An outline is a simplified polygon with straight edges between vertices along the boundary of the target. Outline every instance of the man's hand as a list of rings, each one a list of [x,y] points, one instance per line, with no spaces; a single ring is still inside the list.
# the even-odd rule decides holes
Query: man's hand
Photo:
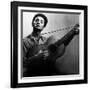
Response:
[[[44,50],[46,51],[43,51],[43,56],[45,60],[49,55],[49,54],[48,50]]]
[[[76,24],[74,27],[75,34],[79,34],[79,24]]]
[[[43,50],[45,51],[41,50],[40,50],[38,54],[42,54],[42,55],[44,59],[45,60],[49,55],[49,54],[48,50]]]

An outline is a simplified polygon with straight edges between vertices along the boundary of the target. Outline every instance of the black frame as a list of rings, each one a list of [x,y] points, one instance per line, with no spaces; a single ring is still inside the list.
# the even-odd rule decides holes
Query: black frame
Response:
[[[87,20],[87,6],[77,5],[73,5],[59,4],[55,4],[41,3],[25,2],[21,2],[13,1],[15,2],[11,2],[11,86],[12,88],[21,87],[27,87],[42,86],[56,85],[60,85],[73,84],[78,84],[87,83],[88,78],[87,75],[87,62],[88,64],[87,59],[87,23],[88,25]],[[31,7],[35,7],[50,8],[57,8],[55,9],[59,8],[58,9],[60,8],[69,9],[84,10],[84,80],[75,80],[69,81],[71,80],[65,81],[55,81],[45,82],[25,83],[21,83],[23,84],[18,83],[18,64],[17,66],[18,62],[18,6],[22,6],[26,7],[24,6]]]

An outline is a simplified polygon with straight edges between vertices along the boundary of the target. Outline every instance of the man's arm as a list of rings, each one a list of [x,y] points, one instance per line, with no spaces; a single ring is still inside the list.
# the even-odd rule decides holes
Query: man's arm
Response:
[[[45,63],[44,62],[44,57],[45,59],[47,55],[46,52],[45,52],[41,50],[39,50],[41,51],[36,54],[32,56],[26,54],[29,52],[31,54],[34,52],[30,52],[30,48],[32,48],[32,41],[31,43],[28,39],[24,39],[23,42],[23,65],[24,67],[31,66],[29,67],[34,66],[35,66],[35,67],[40,65],[41,64]],[[37,48],[38,48],[38,47],[37,46]]]

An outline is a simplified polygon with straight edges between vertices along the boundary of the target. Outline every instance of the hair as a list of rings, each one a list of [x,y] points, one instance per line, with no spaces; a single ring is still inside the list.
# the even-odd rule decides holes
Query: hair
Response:
[[[33,27],[33,23],[35,19],[35,18],[39,16],[43,18],[45,23],[44,26],[45,27],[47,25],[48,21],[47,17],[43,14],[36,14],[33,19],[32,21],[32,25]]]

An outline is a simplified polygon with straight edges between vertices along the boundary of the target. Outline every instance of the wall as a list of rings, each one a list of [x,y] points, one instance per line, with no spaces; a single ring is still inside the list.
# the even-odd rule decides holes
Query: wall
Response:
[[[0,46],[0,72],[1,70],[0,75],[0,90],[8,90],[12,89],[10,87],[10,1],[12,0],[1,0],[0,5],[0,32],[1,30],[0,37],[0,43],[1,41]],[[90,82],[89,83],[89,84],[75,85],[69,85],[63,86],[65,85],[59,86],[40,87],[28,88],[27,89],[30,90],[28,89],[35,90],[51,90],[49,89],[56,90],[54,89],[61,90],[59,89],[64,90],[73,90],[71,89],[76,90],[78,89],[83,90],[89,90],[90,87]],[[41,2],[56,3],[69,4],[88,5],[90,10],[89,0],[46,0],[48,1],[42,0],[31,0],[29,1],[37,2]],[[90,31],[88,31],[88,36],[90,39]],[[90,47],[88,47],[88,51],[90,54]],[[90,76],[90,69],[89,71],[88,75],[89,74],[88,76]],[[89,41],[88,46],[90,46],[90,42]],[[25,89],[26,90],[26,89],[27,88],[23,88],[23,90]],[[90,68],[90,65],[87,67]],[[90,20],[89,17],[88,20]],[[90,61],[87,62],[90,63]],[[90,80],[90,79],[89,77],[89,82]],[[90,55],[89,58],[90,60]],[[24,0],[20,0],[22,1]],[[90,11],[89,9],[88,11]],[[88,16],[90,16],[89,14]],[[89,13],[90,15],[90,12]]]

